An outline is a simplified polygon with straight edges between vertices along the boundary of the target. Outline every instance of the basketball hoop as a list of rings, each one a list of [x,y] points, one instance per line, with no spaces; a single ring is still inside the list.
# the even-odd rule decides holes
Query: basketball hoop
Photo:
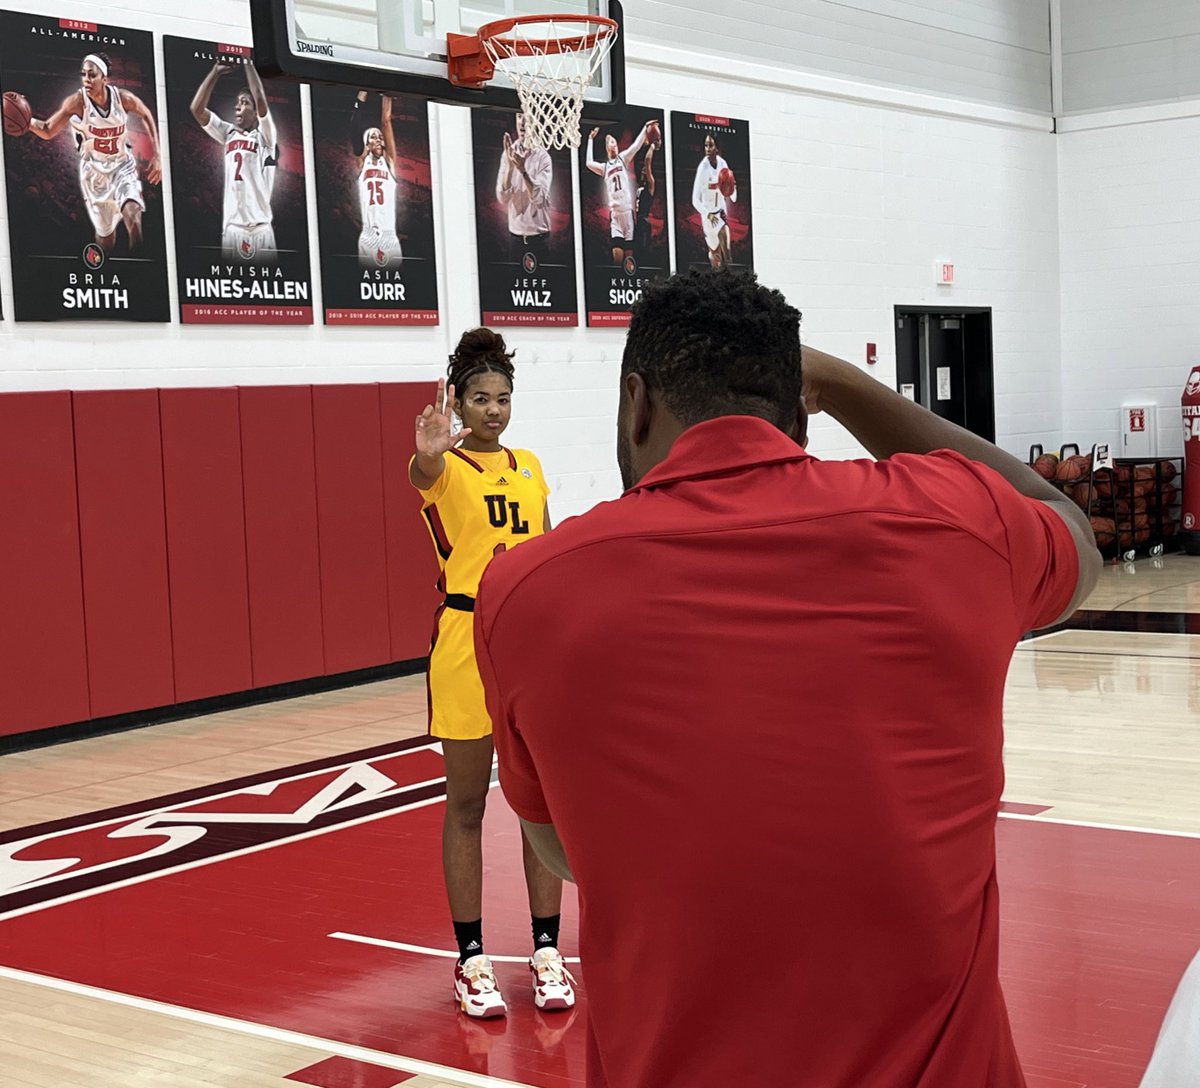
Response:
[[[508,18],[483,25],[476,35],[448,35],[448,79],[457,86],[479,87],[491,80],[498,69],[516,89],[525,119],[524,143],[530,147],[559,149],[580,146],[580,122],[585,92],[618,36],[617,21],[599,16],[560,14]]]

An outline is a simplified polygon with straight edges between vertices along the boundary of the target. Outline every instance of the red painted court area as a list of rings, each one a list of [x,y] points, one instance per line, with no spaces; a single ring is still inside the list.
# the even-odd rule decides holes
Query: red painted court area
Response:
[[[497,965],[511,1012],[507,1020],[479,1023],[460,1016],[451,1000],[451,959],[330,936],[334,932],[433,949],[452,947],[440,871],[440,759],[420,742],[385,752],[358,753],[339,766],[297,769],[283,785],[246,780],[197,795],[0,835],[0,869],[6,893],[0,900],[0,961],[14,968],[548,1088],[583,1084],[586,965],[580,970],[581,1003],[572,1014],[541,1014],[534,1009],[523,963]],[[1004,925],[1002,967],[1011,1013],[1030,1088],[1136,1088],[1179,975],[1200,944],[1200,840],[1002,818],[999,828]],[[485,826],[485,941],[491,955],[527,956],[530,940],[516,820],[495,790]],[[564,908],[564,953],[572,956],[578,923],[573,894]]]

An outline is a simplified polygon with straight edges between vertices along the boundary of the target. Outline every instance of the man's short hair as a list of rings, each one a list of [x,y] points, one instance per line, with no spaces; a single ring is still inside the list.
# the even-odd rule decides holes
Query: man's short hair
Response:
[[[640,300],[634,305],[622,362],[621,374],[640,373],[650,389],[659,389],[668,408],[686,426],[725,415],[744,414],[764,419],[783,429],[794,423],[801,391],[800,313],[778,291],[759,284],[753,271],[690,271],[644,287]]]

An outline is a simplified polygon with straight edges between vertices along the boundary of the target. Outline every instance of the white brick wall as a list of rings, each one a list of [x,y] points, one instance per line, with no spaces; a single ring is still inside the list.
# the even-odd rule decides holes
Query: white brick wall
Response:
[[[755,168],[755,247],[760,275],[805,311],[805,340],[860,362],[868,340],[879,344],[878,379],[895,383],[894,305],[993,306],[998,436],[1002,445],[1021,454],[1033,440],[1057,440],[1061,417],[1057,171],[1055,137],[1033,117],[1002,117],[933,98],[901,108],[867,102],[870,90],[816,96],[720,63],[712,68],[729,76],[665,69],[647,51],[629,64],[629,99],[683,109],[704,108],[750,119]],[[7,224],[0,224],[0,283],[6,318],[0,325],[0,389],[77,388],[436,379],[456,333],[479,318],[467,111],[440,106],[432,132],[444,325],[434,330],[263,329],[127,325],[18,325],[13,322]],[[514,331],[510,339],[519,349],[516,418],[508,439],[537,449],[552,480],[552,510],[558,520],[618,493],[613,444],[621,333],[581,329],[572,331]],[[207,0],[204,21],[182,17],[172,0],[125,0],[105,8],[107,22],[202,38],[248,39],[245,0]],[[859,453],[844,431],[818,420],[811,449],[822,456]],[[52,6],[9,2],[11,6],[94,20],[95,6],[66,0]],[[933,261],[953,259],[959,282],[952,290],[933,286]]]
[[[1065,133],[1059,137],[1062,288],[1062,336],[1064,435],[1082,445],[1119,439],[1121,403],[1158,403],[1159,453],[1177,456],[1183,449],[1178,399],[1191,368],[1200,360],[1200,173],[1200,118],[1180,118],[1149,123]]]

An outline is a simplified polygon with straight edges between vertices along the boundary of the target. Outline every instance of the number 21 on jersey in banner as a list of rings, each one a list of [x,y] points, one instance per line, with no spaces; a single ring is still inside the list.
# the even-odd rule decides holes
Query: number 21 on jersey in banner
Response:
[[[580,215],[582,224],[585,297],[588,326],[617,327],[628,326],[631,306],[639,299],[643,284],[670,276],[667,220],[666,171],[663,110],[627,105],[615,119],[601,125],[585,125],[580,151]]]
[[[223,324],[311,324],[313,319],[303,139],[298,86],[275,81],[265,86],[253,66],[249,46],[166,36],[164,45],[181,318],[184,323]]]

